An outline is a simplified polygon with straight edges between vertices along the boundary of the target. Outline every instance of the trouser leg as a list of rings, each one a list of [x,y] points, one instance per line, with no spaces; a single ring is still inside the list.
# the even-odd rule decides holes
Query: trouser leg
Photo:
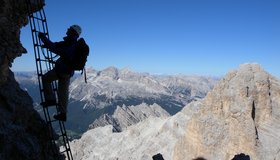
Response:
[[[59,110],[61,113],[65,113],[67,112],[67,108],[69,95],[69,87],[70,79],[70,75],[65,75],[59,74],[58,89],[58,94],[59,106]]]
[[[46,74],[45,73],[42,77],[42,82],[44,90],[45,101],[48,101],[55,100],[55,95],[53,91],[51,83],[53,82],[51,81],[54,81],[58,79],[56,72],[53,70],[48,71]]]

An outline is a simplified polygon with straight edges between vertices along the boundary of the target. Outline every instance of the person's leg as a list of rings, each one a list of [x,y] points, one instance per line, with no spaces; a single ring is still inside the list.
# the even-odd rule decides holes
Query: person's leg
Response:
[[[58,93],[59,104],[60,108],[60,112],[65,113],[67,112],[67,108],[69,95],[69,89],[70,79],[70,75],[59,75]]]
[[[51,83],[56,80],[58,79],[56,72],[53,70],[48,71],[46,74],[45,73],[42,77],[42,81],[44,92],[45,102],[42,103],[42,104],[44,107],[52,105],[55,105],[56,101],[55,95],[53,91]]]
[[[69,94],[70,75],[63,74],[59,74],[58,89],[58,95],[59,111],[60,113],[58,115],[54,116],[54,118],[59,120],[66,121],[66,117],[67,109]]]

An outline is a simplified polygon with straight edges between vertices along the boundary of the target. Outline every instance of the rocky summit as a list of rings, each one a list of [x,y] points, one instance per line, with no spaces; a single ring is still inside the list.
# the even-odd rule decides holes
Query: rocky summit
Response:
[[[233,158],[235,154],[243,153],[248,154],[252,160],[271,160],[280,159],[280,80],[265,72],[258,64],[243,64],[238,70],[228,73],[214,88],[205,98],[200,105],[201,110],[192,117],[188,123],[184,136],[178,141],[174,150],[174,160],[192,159],[199,156],[210,160],[219,159],[223,160]]]

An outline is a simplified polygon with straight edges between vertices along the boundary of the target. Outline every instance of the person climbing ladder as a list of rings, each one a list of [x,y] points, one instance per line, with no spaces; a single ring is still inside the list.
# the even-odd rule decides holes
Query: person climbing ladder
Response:
[[[39,33],[38,35],[39,39],[43,42],[43,47],[47,48],[52,52],[60,56],[58,60],[55,63],[55,67],[42,76],[42,82],[44,90],[45,101],[40,104],[44,107],[52,106],[57,104],[55,95],[52,89],[51,85],[52,81],[58,80],[58,88],[57,92],[58,96],[58,113],[53,116],[54,119],[62,121],[66,121],[67,119],[66,112],[67,114],[67,109],[69,93],[69,89],[70,79],[73,75],[75,70],[70,64],[75,60],[75,55],[77,51],[77,45],[78,39],[82,31],[81,27],[78,25],[73,25],[68,28],[65,36],[63,41],[57,42],[53,42],[46,37],[44,33]]]

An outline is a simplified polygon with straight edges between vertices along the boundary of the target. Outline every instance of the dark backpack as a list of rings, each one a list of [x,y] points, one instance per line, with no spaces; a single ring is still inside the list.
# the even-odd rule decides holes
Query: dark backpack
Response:
[[[70,65],[71,69],[76,70],[83,70],[85,66],[87,59],[87,58],[89,54],[89,46],[88,46],[83,38],[80,38],[77,42],[76,47],[75,45],[75,50],[74,54],[73,59],[70,63]]]

